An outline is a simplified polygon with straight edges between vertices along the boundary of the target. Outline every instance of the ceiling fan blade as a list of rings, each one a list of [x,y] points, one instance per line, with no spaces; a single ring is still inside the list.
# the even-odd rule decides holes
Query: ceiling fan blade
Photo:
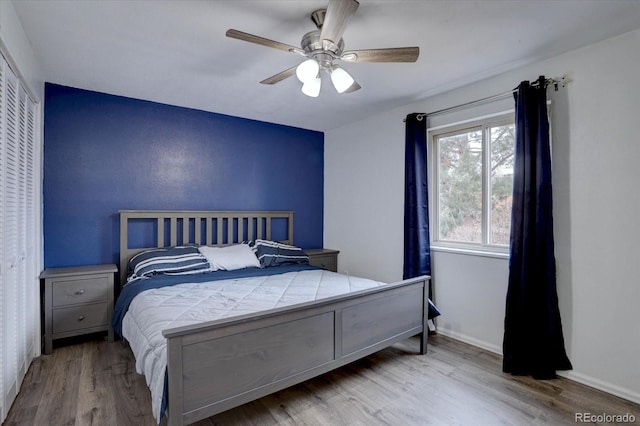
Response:
[[[267,84],[272,85],[277,83],[295,74],[297,66],[295,66],[280,72],[264,80],[260,81],[261,84]]]
[[[419,47],[403,47],[399,48],[368,49],[360,50],[353,50],[342,53],[341,59],[348,62],[414,62],[418,59],[419,53]]]
[[[361,89],[361,87],[358,83],[354,81],[354,83],[345,91],[342,93],[351,93]]]
[[[358,0],[330,0],[329,3],[322,27],[320,39],[323,40],[329,40],[336,45],[338,44],[351,18],[355,13],[359,5]]]
[[[296,52],[301,49],[296,47],[283,43],[275,41],[269,39],[233,29],[229,29],[226,33],[226,36],[232,38],[257,44],[269,47],[278,49],[289,52]]]

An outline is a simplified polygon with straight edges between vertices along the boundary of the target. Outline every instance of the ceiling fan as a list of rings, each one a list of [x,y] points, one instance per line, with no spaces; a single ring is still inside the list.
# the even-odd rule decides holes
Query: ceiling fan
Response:
[[[324,71],[330,75],[332,83],[338,93],[351,93],[362,87],[341,67],[333,62],[339,60],[347,62],[415,62],[419,54],[419,47],[409,47],[353,50],[345,51],[342,36],[351,18],[355,13],[359,5],[358,0],[330,0],[327,9],[321,9],[314,11],[311,15],[311,19],[318,29],[303,35],[300,48],[230,28],[225,36],[301,55],[308,59],[298,65],[278,73],[260,82],[264,84],[275,84],[295,74],[303,84],[302,93],[315,98],[320,94],[321,82],[320,71]]]

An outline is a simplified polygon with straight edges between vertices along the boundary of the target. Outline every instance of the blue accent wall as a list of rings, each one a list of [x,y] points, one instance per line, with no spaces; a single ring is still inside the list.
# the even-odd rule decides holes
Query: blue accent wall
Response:
[[[45,90],[44,134],[44,267],[71,266],[119,262],[119,209],[249,210],[295,210],[294,235],[295,244],[304,248],[321,248],[323,231],[323,162],[324,134],[319,132],[100,93],[46,83]]]

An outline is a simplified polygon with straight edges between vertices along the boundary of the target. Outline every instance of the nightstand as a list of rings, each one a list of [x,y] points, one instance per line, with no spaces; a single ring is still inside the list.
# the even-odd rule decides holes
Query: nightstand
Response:
[[[108,331],[108,341],[112,342],[114,337],[111,325],[114,301],[114,274],[118,271],[115,264],[99,265],[45,269],[40,276],[44,283],[43,313],[44,317],[44,354],[50,354],[53,349],[52,341],[56,339],[103,331]]]
[[[337,259],[339,251],[331,249],[324,248],[322,249],[315,249],[303,250],[309,257],[309,262],[311,265],[320,267],[337,273],[338,267]]]

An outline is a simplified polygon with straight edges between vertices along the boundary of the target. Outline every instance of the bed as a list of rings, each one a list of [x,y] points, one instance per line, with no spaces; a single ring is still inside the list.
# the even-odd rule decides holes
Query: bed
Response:
[[[189,424],[270,394],[352,362],[412,336],[420,335],[419,353],[425,354],[427,350],[428,275],[390,284],[335,273],[311,266],[303,262],[262,264],[247,268],[181,275],[162,274],[135,278],[122,287],[114,315],[114,328],[133,348],[138,372],[144,372],[154,403],[154,415],[159,423],[165,415],[169,425]],[[120,263],[121,283],[126,283],[131,258],[137,259],[156,249],[172,250],[177,247],[243,248],[247,241],[293,247],[293,212],[237,211],[157,211],[121,210],[120,215]],[[204,307],[204,300],[216,300],[217,308]],[[189,311],[177,302],[189,305]]]

